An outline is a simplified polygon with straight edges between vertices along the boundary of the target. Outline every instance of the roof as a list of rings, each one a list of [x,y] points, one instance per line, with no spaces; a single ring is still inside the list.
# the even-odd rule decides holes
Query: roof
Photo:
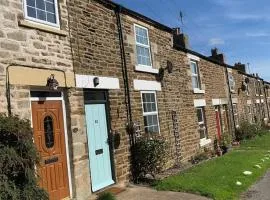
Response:
[[[152,19],[141,14],[137,12],[127,8],[110,0],[95,0],[99,3],[110,9],[118,10],[120,12],[130,16],[141,21],[153,26],[157,28],[170,33],[173,34],[173,29]],[[223,67],[230,68],[236,70],[240,73],[247,76],[263,80],[262,78],[251,75],[253,74],[248,74],[241,71],[240,71],[233,66],[225,63],[219,62],[209,57],[192,50],[185,48],[179,45],[179,46],[174,45],[174,48],[177,50],[184,51],[182,52],[189,53],[196,56],[208,61],[221,66]],[[270,83],[268,82],[264,81],[267,83]]]

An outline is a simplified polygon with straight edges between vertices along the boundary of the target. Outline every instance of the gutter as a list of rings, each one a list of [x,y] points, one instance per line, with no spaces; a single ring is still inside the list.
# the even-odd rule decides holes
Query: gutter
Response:
[[[132,120],[131,103],[130,96],[129,83],[127,67],[125,49],[124,45],[123,32],[121,18],[120,14],[122,11],[122,7],[119,5],[114,9],[117,21],[117,25],[119,36],[119,41],[121,57],[122,72],[123,76],[125,91],[125,102],[127,107],[127,111],[128,123],[130,125],[132,124]],[[133,142],[133,137],[131,141]]]

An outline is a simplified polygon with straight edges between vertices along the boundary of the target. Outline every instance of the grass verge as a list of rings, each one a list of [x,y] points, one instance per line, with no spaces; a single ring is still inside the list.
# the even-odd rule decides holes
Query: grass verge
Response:
[[[263,176],[270,167],[270,159],[266,159],[265,157],[270,157],[270,134],[267,133],[261,136],[258,136],[252,140],[243,142],[240,147],[221,157],[209,161],[197,166],[191,168],[177,175],[165,179],[156,183],[155,188],[159,190],[180,191],[189,192],[209,197],[218,200],[222,200],[239,199],[241,193],[245,191],[262,176]],[[244,175],[243,171],[251,171],[253,175]],[[243,184],[241,185],[236,185],[237,180]],[[261,168],[255,167],[260,164]]]

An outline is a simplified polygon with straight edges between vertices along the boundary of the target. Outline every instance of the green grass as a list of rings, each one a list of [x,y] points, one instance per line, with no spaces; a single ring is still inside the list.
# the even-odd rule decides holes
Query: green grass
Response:
[[[243,142],[240,147],[221,157],[214,159],[191,168],[179,174],[157,182],[155,186],[157,190],[181,191],[199,194],[218,200],[222,200],[239,199],[240,194],[245,191],[264,174],[270,167],[270,160],[265,159],[265,163],[261,160],[265,155],[270,154],[270,134],[268,133],[260,137],[259,136],[252,140]],[[247,176],[243,174],[243,171],[253,171],[252,175]],[[240,186],[236,185],[236,181],[239,181],[243,184]],[[260,163],[261,169],[254,166]]]

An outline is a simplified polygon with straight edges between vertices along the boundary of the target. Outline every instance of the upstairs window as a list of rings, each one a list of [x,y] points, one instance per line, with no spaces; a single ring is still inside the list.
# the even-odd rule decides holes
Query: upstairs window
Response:
[[[191,71],[192,81],[192,85],[193,89],[201,89],[200,78],[199,74],[198,63],[195,61],[191,60],[190,63]]]
[[[25,18],[29,20],[45,24],[57,27],[59,27],[58,9],[57,5],[57,0],[24,0]]]
[[[145,28],[137,25],[135,25],[135,36],[136,46],[137,60],[137,64],[140,65],[150,67],[152,67],[151,54],[149,40],[148,29]]]
[[[235,88],[235,83],[234,78],[232,74],[233,73],[229,73],[228,75],[230,90],[232,92],[234,92]]]
[[[159,133],[159,124],[157,106],[156,97],[155,92],[143,92],[141,93],[142,97],[143,111],[144,124],[145,132],[149,134],[152,134]]]
[[[259,81],[255,81],[255,88],[256,96],[259,96],[261,93],[260,86],[260,82]]]

